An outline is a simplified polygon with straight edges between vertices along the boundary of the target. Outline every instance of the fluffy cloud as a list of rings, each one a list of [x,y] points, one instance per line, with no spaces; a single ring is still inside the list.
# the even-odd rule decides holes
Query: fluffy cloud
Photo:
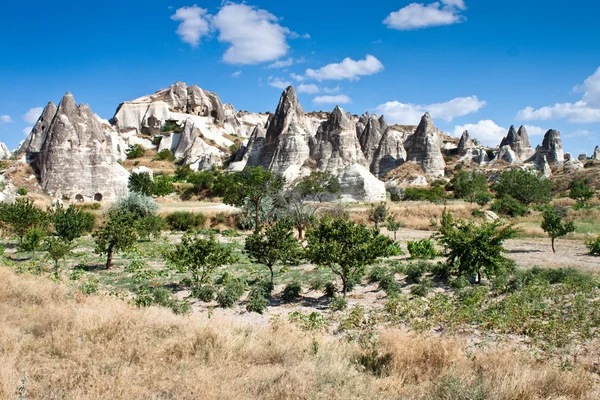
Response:
[[[269,80],[269,85],[275,88],[276,88],[284,90],[289,86],[291,85],[291,82],[282,80],[283,79],[278,78],[274,78],[270,77]]]
[[[23,128],[22,132],[24,136],[28,137],[31,132],[33,128],[33,126],[29,126],[24,128]]]
[[[304,76],[293,73],[291,73],[290,76],[297,81],[300,82],[304,81],[306,78]]]
[[[241,70],[237,70],[239,71],[234,71],[236,72],[232,73],[232,77],[237,78],[241,76],[242,75],[242,71]]]
[[[565,135],[565,138],[590,138],[590,137],[592,134],[593,133],[588,130],[583,129],[581,130],[577,130],[575,131]]]
[[[468,124],[454,127],[454,136],[460,136],[466,129],[472,138],[479,140],[482,144],[490,146],[497,146],[506,135],[508,130],[506,128],[499,126],[493,120],[482,120],[475,124]]]
[[[10,123],[14,122],[10,116],[8,115],[0,115],[0,123]]]
[[[295,60],[292,58],[282,60],[278,60],[266,67],[269,69],[274,69],[285,68],[289,67],[293,65]]]
[[[459,13],[466,8],[463,0],[443,0],[440,2],[435,2],[427,5],[420,3],[412,3],[396,12],[392,12],[383,22],[390,28],[400,30],[411,30],[437,26],[450,25],[463,22],[466,18]]]
[[[486,102],[478,99],[477,96],[456,98],[444,103],[437,103],[426,105],[406,104],[395,101],[379,105],[376,109],[377,113],[385,115],[386,119],[390,122],[395,124],[414,125],[418,123],[425,112],[429,112],[433,118],[439,118],[447,122],[451,122],[454,118],[467,115],[476,112],[486,105]]]
[[[318,104],[337,104],[335,105],[343,104],[347,104],[352,102],[352,99],[346,95],[339,95],[331,96],[333,95],[328,95],[326,96],[318,96],[313,99],[313,103]]]
[[[550,106],[546,106],[536,109],[532,107],[528,107],[518,112],[517,119],[528,121],[540,120],[541,121],[557,119],[565,119],[571,122],[580,123],[595,123],[600,122],[600,68],[598,68],[593,75],[589,77],[580,85],[575,86],[574,91],[583,93],[582,99],[574,103],[559,103]]]
[[[222,57],[225,62],[235,64],[255,64],[279,59],[287,54],[289,47],[286,40],[290,30],[278,24],[278,18],[267,11],[243,4],[226,3],[213,18],[213,27],[219,31],[218,41],[230,44],[229,48]]]
[[[300,93],[315,94],[320,92],[321,90],[317,85],[313,84],[301,84],[297,87],[297,91]]]
[[[365,59],[356,61],[346,57],[341,63],[333,63],[325,66],[317,70],[311,69],[306,69],[306,76],[319,81],[328,80],[358,80],[360,76],[372,75],[384,69],[383,65],[378,59],[371,55],[367,55]]]
[[[184,7],[177,9],[175,14],[171,16],[172,20],[181,22],[176,31],[182,41],[189,44],[194,47],[198,46],[201,38],[210,32],[209,16],[206,9],[201,8],[196,5],[189,7]]]
[[[525,129],[526,129],[529,136],[542,136],[548,131],[545,129],[537,126],[529,125],[524,125]]]
[[[35,124],[39,118],[43,111],[43,107],[36,107],[31,109],[25,114],[22,117],[24,121],[30,124]]]

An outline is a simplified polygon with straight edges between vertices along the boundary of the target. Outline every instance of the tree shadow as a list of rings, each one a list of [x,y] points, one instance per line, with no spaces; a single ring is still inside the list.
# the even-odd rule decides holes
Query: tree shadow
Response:
[[[538,253],[544,253],[544,251],[540,250],[510,250],[509,249],[508,254],[521,254]]]

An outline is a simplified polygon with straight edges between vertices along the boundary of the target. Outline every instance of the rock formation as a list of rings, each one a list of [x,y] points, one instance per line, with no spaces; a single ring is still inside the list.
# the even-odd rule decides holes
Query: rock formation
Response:
[[[511,126],[507,135],[501,142],[500,147],[500,153],[501,159],[512,164],[520,163],[532,157],[534,153],[531,147],[527,131],[525,127],[521,126],[517,132],[514,126]],[[511,152],[504,148],[508,146],[510,148]]]
[[[600,161],[600,146],[596,146],[596,147],[592,155],[591,159],[596,161]]]
[[[460,155],[464,155],[469,150],[475,148],[475,145],[468,132],[469,131],[464,131],[459,141],[457,149]]]
[[[47,106],[31,134],[26,147],[27,157],[39,175],[41,188],[52,196],[59,197],[65,196],[79,201],[92,200],[113,200],[127,194],[129,173],[117,162],[117,157],[112,151],[108,142],[110,138],[106,134],[102,122],[87,105],[77,106],[71,94],[67,92],[56,109],[54,116],[50,117],[51,112],[55,109],[52,103]]]
[[[584,166],[582,162],[571,155],[571,153],[565,153],[564,156],[564,166],[573,170],[580,170],[584,169]]]
[[[432,177],[443,177],[445,170],[445,162],[441,151],[442,143],[440,136],[434,126],[434,125],[428,112],[422,118],[420,123],[415,132],[407,141],[406,146],[408,152],[407,161],[414,162],[420,165],[426,174]]]
[[[386,129],[381,139],[378,147],[373,156],[371,164],[371,171],[376,177],[383,178],[391,171],[403,164],[406,160],[407,156],[404,146],[404,134],[391,127]]]
[[[12,153],[11,152],[8,148],[5,143],[0,142],[0,160],[4,160],[10,158]]]
[[[386,196],[386,191],[385,184],[372,175],[367,168],[359,164],[354,164],[347,167],[338,177],[342,188],[342,200],[375,202],[385,200]]]
[[[541,165],[541,156],[545,155],[550,165],[564,162],[564,155],[562,143],[560,136],[560,132],[553,130],[549,130],[545,135],[541,146],[537,148],[535,154],[532,159],[536,164]]]
[[[377,119],[377,115],[371,115],[368,120],[364,129],[360,136],[360,145],[367,160],[371,160],[378,149],[382,138],[387,128],[387,123],[385,122],[384,115]]]

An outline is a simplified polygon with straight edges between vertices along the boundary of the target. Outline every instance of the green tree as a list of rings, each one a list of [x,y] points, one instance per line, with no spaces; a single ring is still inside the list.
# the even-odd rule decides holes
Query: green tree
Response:
[[[570,233],[574,232],[576,228],[574,223],[572,221],[563,223],[563,216],[553,207],[547,207],[543,213],[543,218],[541,226],[551,239],[551,243],[553,252],[556,253],[555,246],[555,239],[561,237],[565,236]]]
[[[166,229],[167,225],[165,221],[161,216],[155,214],[151,214],[137,219],[135,226],[138,233],[140,237],[140,239],[148,241],[152,238],[159,239],[162,231]]]
[[[138,173],[132,173],[129,178],[129,182],[128,186],[130,191],[143,194],[147,196],[151,196],[154,192],[154,182],[149,172],[142,172]]]
[[[588,206],[590,200],[594,197],[595,193],[594,189],[590,185],[590,180],[578,177],[572,181],[570,188],[569,197],[572,199],[576,200],[578,206],[583,208]]]
[[[19,247],[25,251],[30,251],[32,254],[32,258],[35,259],[35,253],[40,247],[43,241],[47,236],[47,229],[40,227],[32,227],[24,236],[23,240]]]
[[[154,195],[160,197],[167,196],[174,192],[175,190],[173,183],[173,181],[171,177],[167,175],[160,175],[154,178],[153,193]]]
[[[387,221],[387,227],[388,231],[393,232],[394,236],[394,241],[398,240],[397,239],[397,231],[399,231],[403,226],[402,222],[398,220],[396,214],[392,214],[387,217],[386,223]]]
[[[261,204],[265,198],[269,198],[273,199],[277,198],[283,188],[286,180],[282,177],[277,175],[265,168],[260,166],[248,168],[241,172],[224,176],[219,180],[218,191],[222,193],[224,203],[235,206],[242,207],[249,203],[254,215],[255,230],[259,231],[261,227],[260,212],[261,214]]]
[[[477,199],[483,193],[488,193],[487,178],[484,174],[474,172],[460,171],[453,177],[454,197],[457,198],[466,200],[471,203],[475,203]]]
[[[283,219],[272,225],[267,227],[263,232],[256,232],[248,237],[245,242],[245,250],[253,261],[267,266],[270,272],[271,283],[273,283],[274,277],[274,266],[278,263],[286,263],[293,264],[298,262],[301,257],[301,247],[293,232],[294,225],[291,219]]]
[[[321,203],[326,196],[334,195],[341,192],[342,190],[340,183],[336,176],[328,172],[319,171],[315,171],[308,176],[301,179],[299,183],[295,186],[304,198],[315,198]]]
[[[138,144],[134,144],[136,145],[130,145],[125,151],[125,152],[127,159],[133,159],[143,157],[145,153],[145,149],[140,145]]]
[[[19,238],[19,244],[23,244],[23,239],[26,233],[33,228],[46,226],[49,218],[48,213],[35,206],[34,202],[29,199],[18,198],[14,203],[0,203],[0,221],[7,225],[12,232]]]
[[[182,239],[181,243],[177,244],[173,250],[167,253],[167,258],[173,268],[182,273],[190,274],[196,287],[208,282],[214,272],[221,266],[235,262],[237,258],[233,254],[231,247],[220,244],[213,236],[206,239],[196,234],[185,234]]]
[[[56,208],[53,214],[53,224],[56,235],[64,241],[71,243],[76,239],[82,236],[89,227],[89,216],[85,214],[85,212],[78,208],[72,205],[65,209],[61,206]]]
[[[524,205],[539,204],[546,204],[552,200],[552,194],[553,184],[551,180],[544,178],[533,172],[518,169],[503,172],[496,183],[493,188],[499,198],[509,196],[515,199]]]
[[[400,254],[401,250],[397,244],[390,238],[381,234],[377,229],[370,229],[365,225],[342,219],[335,219],[326,218],[307,232],[307,242],[306,255],[308,259],[318,265],[327,267],[342,280],[344,297],[346,296],[350,283],[358,281],[364,276],[366,266],[373,263],[378,257],[387,257]]]
[[[478,224],[461,220],[456,220],[445,210],[441,219],[434,224],[438,231],[434,236],[440,244],[444,246],[448,255],[446,265],[449,271],[456,273],[460,276],[470,276],[477,275],[477,283],[481,282],[482,276],[492,277],[504,271],[513,265],[512,261],[503,256],[506,251],[502,244],[507,240],[515,237],[518,231],[513,227],[500,221],[488,222]]]
[[[47,248],[48,258],[54,262],[55,277],[58,277],[59,265],[60,261],[66,258],[70,254],[73,247],[71,243],[56,237],[48,237],[45,243]]]
[[[136,215],[132,213],[120,211],[114,208],[108,211],[104,224],[93,234],[95,241],[95,252],[98,254],[107,254],[106,268],[109,269],[113,263],[113,254],[116,252],[125,251],[133,247],[138,239],[138,234],[135,227]]]
[[[377,229],[379,229],[380,224],[384,222],[386,219],[389,211],[385,202],[376,205],[372,204],[369,211],[369,220],[375,224]]]

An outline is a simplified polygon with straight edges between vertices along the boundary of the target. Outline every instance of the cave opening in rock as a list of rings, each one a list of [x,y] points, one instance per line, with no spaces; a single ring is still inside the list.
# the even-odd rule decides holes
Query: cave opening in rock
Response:
[[[83,195],[79,194],[75,196],[75,200],[78,202],[83,202],[84,200],[84,199]]]
[[[103,195],[100,193],[96,193],[94,196],[94,201],[99,202],[101,202],[103,198]]]

